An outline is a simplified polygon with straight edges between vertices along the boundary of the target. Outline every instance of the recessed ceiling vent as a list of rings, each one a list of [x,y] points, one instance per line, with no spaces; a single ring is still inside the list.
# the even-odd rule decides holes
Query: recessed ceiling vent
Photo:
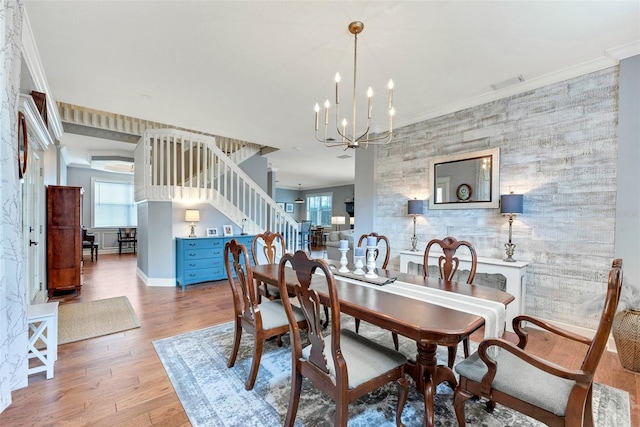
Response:
[[[523,79],[522,75],[517,75],[519,76],[504,81],[492,84],[489,86],[494,90],[499,90],[519,83],[524,82],[524,77]]]

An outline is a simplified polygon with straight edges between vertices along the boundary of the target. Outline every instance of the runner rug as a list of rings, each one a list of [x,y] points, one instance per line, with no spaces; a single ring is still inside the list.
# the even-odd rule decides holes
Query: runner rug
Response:
[[[289,400],[291,361],[288,335],[283,338],[283,346],[278,348],[274,341],[266,342],[255,386],[252,391],[246,391],[243,387],[252,363],[252,338],[244,332],[236,364],[233,368],[227,368],[226,364],[233,342],[233,323],[219,325],[167,338],[153,342],[157,352],[193,427],[212,426],[274,426],[283,424]],[[395,409],[397,401],[397,387],[393,382],[349,405],[349,426],[394,426]],[[628,392],[596,383],[594,391],[595,426],[600,427],[630,427],[630,409]],[[305,378],[295,426],[333,426],[335,406],[329,397],[318,391]],[[521,426],[545,426],[502,405],[497,405],[493,413],[486,412],[484,402],[470,401],[465,406],[468,425],[488,427]],[[453,392],[445,383],[438,387],[435,402],[435,421],[438,426],[457,426],[453,404]],[[407,427],[424,425],[424,402],[410,378],[410,394],[401,419]],[[392,346],[391,336],[389,332],[363,322],[359,330],[363,335]],[[400,337],[400,351],[415,358],[415,343]],[[447,349],[438,347],[438,361],[446,365]],[[353,318],[343,316],[343,327],[353,329]],[[473,351],[478,345],[470,342]],[[460,347],[458,354],[464,354]]]
[[[117,297],[86,302],[60,304],[58,315],[58,341],[60,345],[68,343],[110,334],[140,327],[140,323],[127,297],[121,296]]]

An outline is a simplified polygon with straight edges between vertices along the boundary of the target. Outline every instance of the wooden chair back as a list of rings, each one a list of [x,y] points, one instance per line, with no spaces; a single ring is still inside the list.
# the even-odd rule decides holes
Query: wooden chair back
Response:
[[[263,233],[257,234],[252,241],[252,254],[255,265],[264,264],[263,260],[266,260],[266,263],[271,264],[278,263],[280,258],[286,251],[284,237],[279,233],[274,233],[268,230]],[[265,257],[262,259],[260,258],[260,254]]]
[[[455,256],[458,249],[462,246],[468,247],[471,257],[471,267],[467,281],[468,284],[472,284],[475,278],[477,266],[477,257],[476,252],[472,244],[467,241],[458,241],[453,237],[449,236],[442,239],[432,239],[428,244],[425,250],[423,261],[424,269],[423,276],[428,278],[429,274],[428,264],[430,251],[436,246],[440,247],[443,253],[438,259],[437,265],[440,273],[440,278],[448,282],[452,281],[459,267],[459,258]]]
[[[285,246],[284,237],[279,233],[274,233],[270,231],[266,231],[255,236],[252,242],[252,254],[255,266],[266,263],[271,264],[278,263],[286,251]],[[279,299],[279,291],[277,287],[259,281],[258,286],[259,293],[258,298],[259,303],[261,295],[270,300]]]
[[[334,361],[334,366],[342,368],[336,370],[336,386],[341,388],[341,383],[346,377],[346,365],[340,351],[340,307],[333,274],[325,261],[321,259],[310,259],[304,251],[299,250],[294,254],[285,254],[281,260],[279,270],[280,292],[290,325],[294,322],[293,312],[291,308],[290,298],[282,285],[286,283],[285,269],[290,266],[295,272],[298,283],[293,290],[289,289],[289,294],[296,297],[304,314],[308,327],[308,339],[312,347],[309,363],[311,373],[309,378],[324,381],[330,380],[328,367],[323,352],[326,346],[323,331],[323,324],[320,312],[322,305],[318,294],[314,287],[326,284],[329,294],[329,301],[323,304],[330,309],[330,330],[332,354]],[[302,343],[299,330],[291,331],[293,361],[302,358]],[[313,276],[318,269],[325,277],[319,275]]]
[[[386,269],[389,263],[391,250],[389,241],[387,237],[383,235],[379,235],[377,232],[373,232],[369,234],[364,234],[359,238],[357,246],[359,247],[363,246],[366,246],[366,242],[368,237],[375,237],[378,248],[375,252],[376,261],[383,250],[385,254],[384,260],[381,266],[382,269]],[[381,250],[380,246],[380,242],[384,242],[384,246]]]
[[[244,321],[254,325],[255,328],[262,329],[262,321],[258,306],[259,302],[258,295],[254,280],[249,257],[246,246],[239,243],[235,238],[225,244],[224,257],[225,268],[227,273],[228,280],[232,290],[235,315],[241,317]]]
[[[615,259],[612,264],[608,279],[607,292],[598,327],[580,368],[584,371],[594,374],[599,363],[606,348],[619,301],[623,279],[622,263],[622,259]]]

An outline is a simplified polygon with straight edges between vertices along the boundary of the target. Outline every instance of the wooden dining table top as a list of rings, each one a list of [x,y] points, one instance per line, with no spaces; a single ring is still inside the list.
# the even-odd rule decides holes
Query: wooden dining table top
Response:
[[[381,291],[376,287],[363,286],[348,282],[336,274],[335,281],[340,303],[340,311],[419,342],[427,342],[440,344],[455,343],[484,324],[484,320],[481,316],[464,312],[404,296]],[[496,289],[454,282],[447,282],[437,278],[420,276],[377,268],[377,273],[379,277],[395,278],[399,281],[492,301],[507,305],[515,299],[512,295]],[[255,279],[278,287],[278,264],[257,265],[252,268]],[[325,280],[319,276],[317,286],[313,287],[318,293],[322,301],[329,298]],[[287,267],[286,272],[286,283],[297,283],[294,271]]]

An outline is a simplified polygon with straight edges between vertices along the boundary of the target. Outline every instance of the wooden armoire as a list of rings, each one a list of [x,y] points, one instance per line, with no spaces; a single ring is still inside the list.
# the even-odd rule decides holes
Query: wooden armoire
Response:
[[[75,289],[79,295],[81,288],[81,268],[82,250],[80,209],[82,188],[66,186],[47,186],[47,284],[50,299],[56,290],[70,290]]]

